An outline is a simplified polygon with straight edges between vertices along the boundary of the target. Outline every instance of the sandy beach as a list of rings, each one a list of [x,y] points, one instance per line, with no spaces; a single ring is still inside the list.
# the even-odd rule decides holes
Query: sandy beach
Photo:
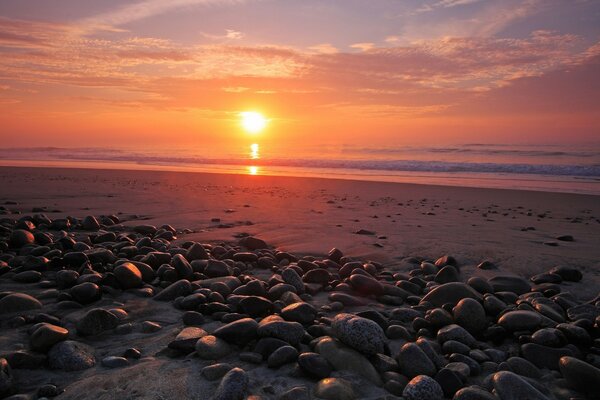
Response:
[[[304,323],[306,337],[293,345],[302,353],[314,348],[317,332],[326,332],[352,347],[340,332],[328,327],[337,314],[369,310],[381,312],[391,326],[392,311],[403,303],[378,302],[372,292],[364,296],[363,306],[345,306],[343,311],[329,305],[328,295],[339,285],[353,284],[340,277],[339,257],[328,257],[335,265],[320,264],[334,247],[351,259],[375,263],[363,273],[400,288],[419,268],[448,254],[455,260],[438,263],[438,268],[455,264],[459,276],[449,281],[465,282],[477,276],[490,283],[495,276],[515,276],[532,285],[529,278],[558,266],[582,272],[581,281],[561,280],[560,289],[571,294],[578,305],[595,299],[600,283],[600,206],[597,196],[557,193],[451,187],[325,179],[150,171],[1,167],[0,172],[0,204],[7,238],[15,226],[9,221],[43,213],[51,220],[77,218],[67,233],[80,242],[82,235],[98,236],[77,226],[87,216],[118,216],[118,223],[111,227],[100,222],[99,232],[127,232],[152,238],[156,231],[145,233],[133,227],[170,225],[175,231],[163,236],[174,250],[192,242],[202,243],[209,252],[217,247],[264,256],[261,246],[237,247],[248,236],[264,240],[272,253],[287,252],[331,272],[321,284],[319,279],[306,281],[308,297],[302,297],[317,310],[315,325]],[[8,263],[0,277],[0,302],[12,292],[31,294],[44,305],[37,311],[56,316],[57,320],[2,314],[0,345],[4,358],[19,350],[31,354],[28,343],[32,322],[54,322],[68,329],[68,338],[91,346],[95,365],[75,373],[43,367],[45,360],[27,361],[38,366],[12,366],[13,392],[32,396],[42,385],[53,384],[60,392],[59,399],[84,399],[91,390],[96,399],[131,398],[211,398],[220,381],[207,379],[203,369],[219,360],[231,390],[237,385],[235,367],[244,368],[248,399],[312,398],[317,380],[299,373],[295,362],[276,368],[240,359],[240,351],[249,351],[251,340],[218,357],[199,359],[194,354],[194,344],[203,334],[187,331],[194,340],[189,351],[174,355],[168,346],[183,329],[181,301],[158,302],[150,298],[175,280],[146,281],[123,291],[101,279],[102,298],[92,303],[73,305],[72,295],[64,297],[72,286],[56,286],[56,267],[40,268],[40,276],[29,283],[15,281],[16,259],[27,251],[4,247],[1,260]],[[400,378],[391,379],[389,370],[398,375],[398,366],[381,367],[417,337],[414,323],[403,326],[409,337],[396,336],[386,329],[386,357],[376,364],[378,380],[336,367],[332,375],[354,382],[354,398],[381,399],[402,395]],[[281,282],[281,272],[294,258],[266,269],[256,268],[256,256],[248,256],[247,271],[237,271],[239,281],[228,273],[224,284],[209,286],[220,278],[200,274],[209,284],[189,278],[202,294],[217,302],[252,279],[260,279],[268,289]],[[75,327],[91,308],[125,310],[115,325],[92,335],[80,335]],[[485,373],[467,375],[463,384],[494,388],[489,378],[503,360],[520,352],[509,339],[498,346],[505,358],[479,360]],[[554,370],[540,367],[539,386],[547,385],[544,399],[582,396]],[[130,347],[141,351],[141,360],[130,359],[124,368],[111,369],[100,363],[107,356],[119,356]],[[214,318],[207,311],[198,329],[210,333],[239,317]],[[482,344],[473,348],[487,349],[490,343],[481,330],[473,334]],[[441,282],[425,279],[427,286],[417,291],[419,298]],[[425,318],[424,309],[404,297],[404,307],[412,306]],[[500,399],[517,398],[495,391],[486,393]],[[488,316],[486,327],[497,326],[498,318]],[[326,354],[325,344],[318,343],[316,353]],[[282,299],[271,298],[277,307],[286,305]],[[430,321],[422,327],[435,334]],[[593,339],[599,328],[588,326]],[[451,363],[465,365],[458,355]],[[218,294],[222,285],[234,286]],[[249,315],[259,321],[265,314]],[[476,267],[487,260],[488,267]]]

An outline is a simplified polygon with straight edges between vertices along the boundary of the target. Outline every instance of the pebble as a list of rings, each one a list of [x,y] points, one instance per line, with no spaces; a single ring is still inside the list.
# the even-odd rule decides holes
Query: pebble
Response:
[[[525,380],[516,374],[508,371],[502,371],[494,374],[492,378],[493,387],[496,394],[501,400],[521,400],[525,399],[530,400],[551,400],[539,391]]]
[[[483,332],[487,325],[485,310],[479,301],[469,298],[465,298],[458,302],[458,303],[453,310],[454,319],[455,323],[464,328],[472,334],[477,335]]]
[[[116,328],[119,322],[118,317],[106,310],[100,308],[96,308],[87,312],[76,324],[77,333],[83,336],[92,336],[97,335],[107,330]]]
[[[253,318],[243,318],[229,323],[217,329],[212,334],[228,342],[240,345],[244,345],[258,337],[258,324]]]
[[[345,346],[331,337],[321,338],[315,347],[317,353],[324,357],[331,366],[336,370],[346,370],[351,371],[363,377],[378,386],[382,385],[381,379],[378,373],[373,366],[365,356],[355,350]]]
[[[94,348],[79,342],[70,340],[66,340],[58,343],[53,346],[48,353],[48,361],[51,368],[55,369],[59,369],[67,371],[77,371],[87,369],[93,367],[96,363],[94,355]]]
[[[188,279],[192,277],[193,271],[192,267],[186,258],[181,254],[175,254],[171,260],[171,264],[174,268],[176,270],[177,274],[180,279]]]
[[[540,314],[534,311],[521,310],[507,312],[498,319],[498,324],[508,331],[510,332],[519,331],[534,331],[542,322],[542,318]]]
[[[102,295],[101,289],[97,284],[90,282],[85,282],[80,284],[79,284],[72,287],[69,292],[74,300],[81,304],[85,305],[90,304],[100,299]]]
[[[313,322],[317,315],[317,311],[314,306],[308,303],[304,302],[297,302],[284,307],[281,311],[281,315],[285,320],[297,322],[303,324],[309,324]]]
[[[299,355],[297,361],[298,364],[304,373],[315,378],[322,379],[330,376],[331,372],[331,367],[325,358],[320,355],[321,354],[310,352],[306,352]]]
[[[325,378],[319,381],[315,389],[315,396],[322,399],[329,400],[353,400],[357,398],[350,382],[341,378]]]
[[[273,318],[268,317],[261,321],[258,327],[257,332],[260,337],[274,337],[283,340],[292,345],[296,345],[299,344],[305,334],[305,331],[303,327],[300,323],[296,322],[283,321],[278,317]]]
[[[442,368],[435,376],[434,378],[441,388],[445,396],[451,399],[457,391],[463,387],[463,381],[458,373],[448,368]]]
[[[349,281],[353,288],[360,294],[364,296],[372,295],[377,296],[381,296],[384,292],[384,286],[378,281],[372,277],[361,274],[354,274],[350,276]]]
[[[119,368],[128,366],[130,363],[128,359],[123,357],[113,356],[110,356],[103,358],[101,362],[102,366],[106,367],[107,368]]]
[[[282,346],[274,351],[267,359],[267,363],[269,368],[278,368],[285,364],[291,363],[296,361],[299,354],[297,349],[292,346]]]
[[[246,372],[240,368],[234,368],[225,374],[211,399],[214,400],[244,400],[249,384],[249,379]]]
[[[154,296],[154,299],[158,301],[171,301],[178,297],[182,296],[186,296],[192,292],[191,284],[187,279],[182,279],[170,285]]]
[[[475,386],[470,386],[461,389],[457,391],[454,395],[453,400],[497,400],[499,398],[482,388]]]
[[[568,356],[560,357],[559,364],[559,369],[561,373],[566,380],[570,387],[581,393],[584,393],[590,396],[600,397],[600,369],[595,367],[584,361]]]
[[[195,349],[195,345],[198,340],[208,334],[205,330],[197,327],[186,327],[178,333],[175,339],[168,344],[169,349],[170,348],[187,354],[193,352]]]
[[[440,329],[437,333],[437,337],[440,342],[443,343],[449,340],[454,340],[462,343],[470,347],[474,346],[476,342],[475,338],[466,330],[460,326],[455,324],[451,324]]]
[[[300,294],[304,293],[305,288],[302,279],[298,274],[293,268],[285,268],[281,274],[282,278],[286,283],[292,285],[296,289],[296,293]]]
[[[140,271],[134,264],[127,262],[119,265],[113,270],[116,279],[122,289],[128,289],[135,288],[141,286],[142,282],[142,275]]]
[[[51,348],[55,344],[68,338],[69,332],[68,330],[62,327],[47,323],[43,323],[30,335],[30,345],[33,351],[45,352]]]
[[[373,355],[377,353],[384,353],[386,338],[383,329],[376,323],[368,319],[345,313],[340,313],[334,319],[332,323],[333,334],[341,341],[351,347],[367,355]]]
[[[531,289],[531,285],[524,279],[520,277],[514,276],[495,276],[488,281],[494,290],[494,292],[502,292],[506,291],[515,293],[519,295],[529,292]]]
[[[420,347],[414,343],[405,343],[402,347],[397,358],[400,372],[404,375],[410,378],[420,375],[434,376],[436,372],[436,367],[426,354],[422,351]]]
[[[402,396],[407,400],[442,400],[444,396],[442,388],[437,381],[430,377],[425,375],[420,375],[410,380],[404,389]]]
[[[554,348],[540,345],[533,343],[528,343],[521,346],[521,352],[523,357],[535,365],[539,368],[544,368],[558,370],[559,368],[559,360],[564,356],[574,356],[574,351],[567,347],[559,348]]]
[[[253,317],[257,317],[269,315],[273,309],[273,303],[269,300],[263,297],[257,296],[246,296],[240,301],[239,305],[243,312]]]
[[[207,380],[213,381],[221,378],[228,372],[233,369],[233,366],[227,363],[219,363],[211,365],[202,368],[201,373]]]
[[[464,298],[470,298],[481,301],[482,297],[476,290],[464,283],[458,282],[450,282],[437,286],[423,297],[421,301],[423,303],[427,302],[437,307],[441,307],[443,305],[448,303],[454,305]]]
[[[20,248],[24,246],[29,244],[33,244],[35,241],[34,235],[30,232],[26,230],[20,229],[15,229],[11,234],[9,238],[9,245],[14,248]]]
[[[233,349],[223,340],[212,335],[204,336],[197,341],[195,347],[196,352],[199,358],[207,360],[217,360],[226,356],[231,353]]]
[[[42,303],[35,298],[29,295],[22,293],[13,293],[5,296],[0,299],[0,315],[6,315],[20,313],[24,312],[42,308]]]

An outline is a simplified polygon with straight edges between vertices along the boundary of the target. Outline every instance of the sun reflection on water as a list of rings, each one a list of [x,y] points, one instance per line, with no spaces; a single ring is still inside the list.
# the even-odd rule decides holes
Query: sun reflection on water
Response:
[[[259,144],[255,143],[250,145],[250,158],[253,159],[258,159],[260,158],[259,149]]]
[[[259,171],[259,167],[255,166],[247,166],[248,174],[253,175],[258,175]]]

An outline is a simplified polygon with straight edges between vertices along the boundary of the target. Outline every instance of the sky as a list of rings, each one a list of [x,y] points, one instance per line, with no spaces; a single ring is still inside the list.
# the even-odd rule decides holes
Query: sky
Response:
[[[600,142],[600,0],[127,0],[0,0],[0,136],[3,146],[113,146],[184,147],[206,149],[254,139],[240,127],[240,112],[260,112],[270,121],[260,140],[285,147],[347,144],[360,146],[441,145],[452,143],[535,143],[582,144]]]

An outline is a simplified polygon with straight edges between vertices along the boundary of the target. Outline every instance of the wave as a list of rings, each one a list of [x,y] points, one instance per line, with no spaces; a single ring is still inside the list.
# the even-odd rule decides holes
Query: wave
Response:
[[[448,174],[459,173],[516,174],[563,176],[594,178],[600,177],[600,164],[584,165],[511,163],[481,162],[453,162],[449,161],[398,159],[391,160],[312,158],[293,159],[289,158],[265,158],[257,160],[240,157],[230,157],[212,158],[192,156],[184,154],[172,154],[167,156],[147,153],[131,152],[123,149],[38,147],[39,148],[22,148],[0,149],[0,159],[89,161],[98,162],[119,162],[145,164],[185,166],[218,165],[246,166],[251,165],[259,167],[281,167],[359,170],[436,173],[444,173]]]

